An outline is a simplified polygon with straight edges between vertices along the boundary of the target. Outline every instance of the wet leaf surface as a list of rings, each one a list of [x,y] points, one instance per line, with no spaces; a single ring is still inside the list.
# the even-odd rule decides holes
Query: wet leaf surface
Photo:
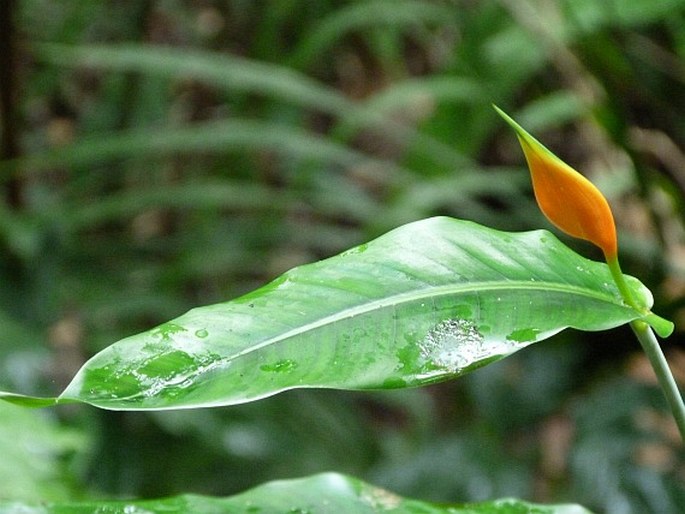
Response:
[[[635,279],[629,278],[629,284],[640,304],[640,311],[624,305],[605,264],[590,261],[572,252],[547,231],[505,233],[451,218],[432,218],[404,226],[335,257],[293,269],[262,288],[229,302],[198,308],[146,332],[125,339],[105,349],[86,363],[58,400],[62,402],[79,401],[110,409],[159,409],[230,405],[256,400],[292,388],[382,389],[424,385],[456,377],[506,356],[569,327],[585,330],[605,330],[644,316],[651,305],[651,294]],[[6,399],[21,403],[46,401],[7,395]]]

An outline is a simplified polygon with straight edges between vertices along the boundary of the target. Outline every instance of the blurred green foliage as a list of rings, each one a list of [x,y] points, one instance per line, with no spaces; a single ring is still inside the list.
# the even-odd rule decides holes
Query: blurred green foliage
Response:
[[[0,165],[0,387],[24,393],[58,393],[86,357],[122,337],[152,327],[197,305],[220,302],[246,292],[295,265],[331,255],[408,221],[436,214],[466,218],[501,229],[522,230],[548,226],[535,207],[517,144],[489,104],[500,104],[560,156],[590,176],[607,195],[617,216],[625,271],[638,276],[656,293],[657,312],[681,321],[685,299],[684,232],[685,198],[685,2],[681,0],[385,0],[357,1],[325,0],[119,0],[8,0],[2,3],[2,161]],[[235,408],[150,414],[103,412],[84,407],[57,409],[48,415],[5,406],[0,413],[0,438],[23,443],[3,455],[0,473],[12,477],[1,498],[45,500],[194,493],[230,494],[265,481],[333,470],[352,474],[405,495],[436,501],[473,501],[512,495],[536,501],[573,501],[605,513],[680,512],[685,508],[684,450],[635,343],[626,329],[598,334],[566,333],[456,382],[422,389],[372,394],[300,391]],[[681,381],[685,379],[684,332],[678,331],[664,345]],[[598,257],[591,248],[569,242],[586,255]]]

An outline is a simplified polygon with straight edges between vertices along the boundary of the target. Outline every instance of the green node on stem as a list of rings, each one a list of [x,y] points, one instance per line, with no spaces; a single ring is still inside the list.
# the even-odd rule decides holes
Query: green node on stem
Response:
[[[623,274],[617,257],[605,259],[609,268],[613,278],[625,303],[634,309],[639,311],[643,310],[635,300],[627,284]],[[641,321],[651,326],[658,335],[663,338],[669,337],[674,330],[674,324],[670,321],[665,319],[650,311],[646,311]]]
[[[683,441],[685,442],[685,405],[670,368],[652,328],[662,337],[668,337],[675,329],[673,323],[651,312],[646,312],[643,318],[629,323],[642,347],[657,377],[660,386],[672,412]],[[617,257],[607,258],[607,263],[623,299],[627,304],[635,309],[640,310],[638,305],[635,301],[622,273]]]

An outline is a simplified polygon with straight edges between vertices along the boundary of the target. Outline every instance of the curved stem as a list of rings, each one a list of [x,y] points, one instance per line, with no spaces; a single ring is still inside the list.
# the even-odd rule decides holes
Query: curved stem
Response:
[[[633,321],[630,324],[649,360],[672,412],[679,430],[683,442],[685,442],[685,405],[676,383],[660,346],[650,326],[641,321]]]
[[[606,261],[614,280],[625,303],[632,308],[643,314],[642,320],[652,327],[660,337],[669,337],[673,331],[674,327],[673,323],[651,312],[639,307],[632,294],[628,286],[619,264],[617,256],[615,256],[611,258],[607,257]]]
[[[643,321],[637,320],[630,323],[632,329],[639,341],[657,377],[660,386],[672,412],[679,430],[683,442],[685,442],[685,405],[677,385],[656,337],[651,326]],[[639,309],[626,282],[616,255],[606,260],[621,295],[625,302],[632,308]],[[644,318],[654,324],[658,332],[661,328],[664,334],[670,334],[673,324],[649,312]]]
[[[638,307],[626,282],[619,263],[617,256],[610,258],[605,256],[609,269],[623,299],[629,306],[637,310],[641,310]]]

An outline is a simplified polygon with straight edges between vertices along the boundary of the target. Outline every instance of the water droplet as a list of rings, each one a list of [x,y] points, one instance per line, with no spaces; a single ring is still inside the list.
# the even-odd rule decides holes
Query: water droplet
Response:
[[[351,255],[364,253],[368,248],[368,243],[365,243],[350,249],[346,251],[341,254],[343,256],[347,256]]]
[[[537,336],[540,332],[540,329],[530,328],[529,328],[515,330],[506,337],[507,340],[519,343],[528,342],[532,342],[536,340]]]
[[[293,370],[297,367],[297,363],[290,359],[285,359],[276,362],[272,364],[265,364],[260,366],[260,370],[268,372],[289,372]]]
[[[439,368],[445,369],[451,372],[458,372],[476,361],[483,352],[484,337],[472,322],[462,319],[449,319],[439,323],[428,332],[420,344],[421,355],[426,361]]]
[[[188,378],[186,379],[177,386],[180,387],[178,388],[185,389],[193,385],[194,381],[190,378]]]
[[[205,329],[200,329],[196,331],[195,332],[195,336],[199,338],[206,338],[208,335],[208,331]]]
[[[360,494],[360,499],[366,503],[372,508],[374,512],[379,512],[398,509],[402,502],[402,498],[386,490],[371,486],[364,488]]]
[[[186,331],[187,329],[175,323],[167,322],[157,327],[151,331],[151,335],[161,337],[162,340],[166,341],[170,340],[173,335],[174,334]]]

